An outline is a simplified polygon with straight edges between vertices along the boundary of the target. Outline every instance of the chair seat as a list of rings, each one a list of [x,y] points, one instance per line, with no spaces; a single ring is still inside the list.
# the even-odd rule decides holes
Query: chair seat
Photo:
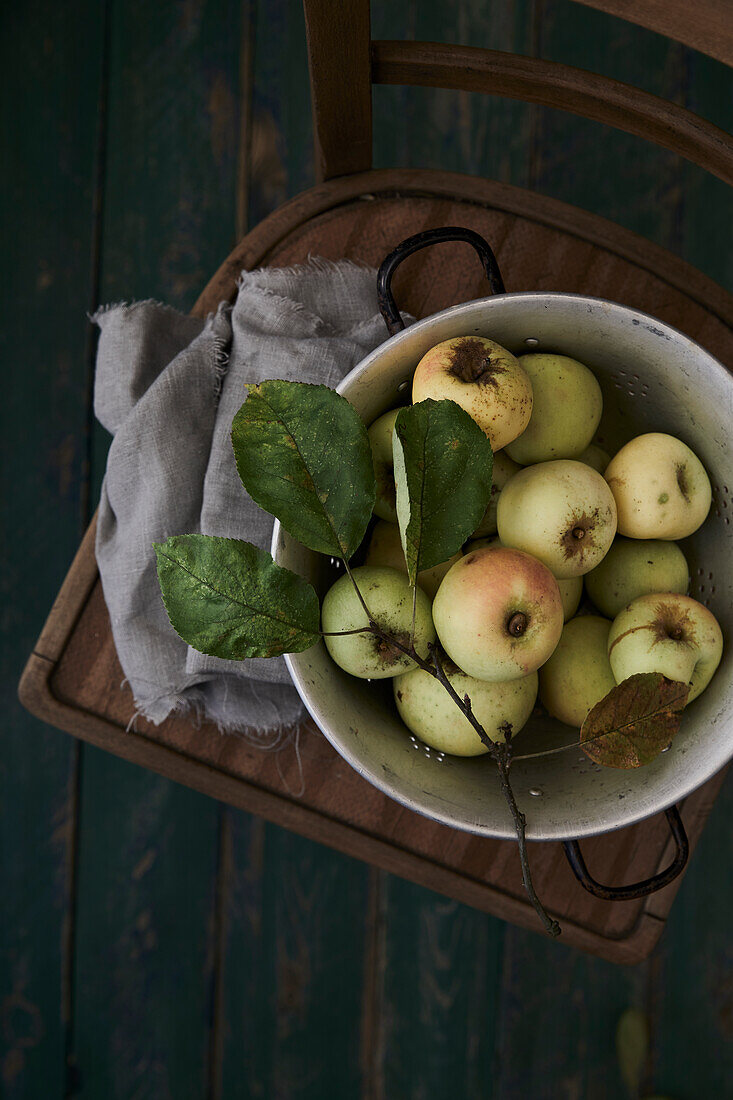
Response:
[[[134,702],[118,662],[96,568],[92,526],[85,539],[25,671],[20,696],[29,710],[79,737],[242,808],[512,921],[534,927],[536,919],[525,899],[514,843],[480,839],[422,818],[396,804],[368,784],[342,760],[309,721],[296,731],[298,754],[290,741],[280,752],[262,752],[238,736],[219,734],[215,727],[179,715],[156,727],[135,716]],[[682,330],[725,362],[733,362],[733,299],[710,280],[659,248],[592,215],[515,188],[444,173],[370,172],[327,183],[291,201],[247,235],[215,275],[194,308],[203,315],[236,293],[236,278],[243,267],[301,264],[311,255],[332,259],[346,258],[376,266],[398,242],[415,232],[442,225],[464,225],[484,235],[495,250],[507,289],[577,292],[609,299],[643,310]],[[648,954],[659,935],[677,883],[647,900],[611,904],[591,898],[575,882],[558,845],[542,845],[534,861],[538,892],[566,926],[565,940],[618,961],[633,961]],[[441,245],[422,251],[405,262],[394,279],[397,305],[419,317],[489,293],[478,262],[468,245]],[[589,867],[629,882],[654,873],[666,860],[667,828],[663,818],[585,843]],[[699,835],[722,776],[686,800],[683,812],[692,844]]]

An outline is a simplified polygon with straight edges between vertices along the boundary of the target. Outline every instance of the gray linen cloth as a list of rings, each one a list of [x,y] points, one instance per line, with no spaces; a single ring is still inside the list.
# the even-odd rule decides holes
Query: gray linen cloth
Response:
[[[95,381],[95,413],[113,435],[99,508],[96,553],[117,652],[139,713],[157,725],[175,710],[195,710],[229,731],[277,731],[299,719],[303,710],[282,658],[233,662],[205,656],[189,648],[170,626],[160,595],[152,544],[171,535],[196,532],[245,539],[269,550],[273,520],[247,496],[237,474],[230,439],[231,422],[246,395],[245,385],[273,378],[336,385],[357,362],[387,337],[384,323],[377,309],[375,271],[352,263],[312,260],[305,266],[243,273],[234,307],[224,305],[204,322],[152,301],[106,307],[93,317],[101,329]]]

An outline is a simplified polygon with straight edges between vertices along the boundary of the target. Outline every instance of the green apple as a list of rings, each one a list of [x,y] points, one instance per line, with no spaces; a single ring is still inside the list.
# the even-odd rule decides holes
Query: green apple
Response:
[[[503,451],[497,451],[493,457],[493,467],[491,495],[487,510],[471,538],[479,538],[493,534],[497,531],[496,518],[498,499],[501,491],[512,476],[519,471],[520,467]]]
[[[392,439],[395,421],[400,409],[393,409],[379,417],[368,429],[368,434],[372,452],[377,492],[374,512],[377,516],[394,524],[397,524],[396,503],[396,492],[393,465],[393,446]]]
[[[689,569],[683,553],[676,543],[662,540],[637,540],[617,536],[608,552],[599,565],[585,575],[586,589],[591,600],[602,613],[612,619],[639,595],[657,593],[686,593],[689,586]]]
[[[574,616],[578,608],[582,594],[583,578],[578,576],[564,579],[556,578],[562,602],[564,619],[566,622]],[[498,536],[473,539],[466,545],[466,553],[488,546],[489,547],[502,546],[503,544]]]
[[[441,342],[426,353],[417,365],[413,378],[412,399],[414,404],[430,397],[435,400],[448,399],[455,401],[474,419],[488,436],[493,450],[498,451],[524,431],[532,413],[532,387],[528,375],[514,355],[492,340],[476,336],[461,336]]]
[[[523,433],[507,445],[508,454],[516,462],[525,465],[556,459],[575,458],[589,445],[600,421],[603,405],[601,389],[594,375],[584,364],[568,356],[545,353],[524,354],[518,360],[529,376],[532,385],[533,403],[531,418]]]
[[[540,671],[540,698],[550,715],[571,726],[580,727],[588,713],[616,684],[607,653],[610,620],[597,616],[583,615],[568,622],[565,626],[558,646]]]
[[[613,621],[608,640],[609,659],[617,684],[635,673],[658,672],[670,679],[691,684],[688,704],[706,688],[719,664],[722,655],[723,641],[721,629],[713,613],[687,595],[662,593],[639,596],[620,612]]]
[[[702,463],[685,443],[673,436],[661,433],[647,433],[631,440],[614,456],[604,474],[616,500],[619,533],[633,538],[674,540],[689,536],[701,526],[707,516],[711,502],[711,484]]]
[[[577,456],[577,460],[591,466],[601,474],[604,474],[607,467],[610,462],[610,455],[602,448],[595,444],[591,444]]]
[[[527,675],[544,663],[553,651],[561,635],[563,623],[563,609],[557,582],[552,574],[541,562],[519,550],[500,547],[474,550],[462,558],[449,570],[439,588],[433,604],[433,619],[441,644],[453,662],[463,671],[474,678],[493,682],[510,680]]]
[[[410,731],[431,747],[442,752],[457,756],[479,756],[488,751],[471,724],[458,708],[442,684],[429,673],[417,668],[394,678],[393,687],[397,710]],[[507,682],[490,683],[467,676],[446,658],[442,665],[449,681],[460,697],[469,696],[474,714],[493,742],[505,742],[508,734],[511,739],[521,730],[531,715],[537,695],[537,673]]]
[[[589,466],[573,460],[555,460],[527,467],[510,479],[500,495],[497,512],[498,534],[505,545],[519,548],[539,559],[561,580],[587,573],[599,563],[609,549],[616,531],[616,508],[613,495],[603,477]]]
[[[365,565],[393,567],[407,576],[407,568],[398,526],[379,519],[373,529],[365,559]],[[418,584],[432,601],[443,578],[452,565],[462,557],[460,550],[443,563],[419,573],[417,579]]]
[[[361,629],[365,632],[338,636],[327,636],[323,639],[332,658],[344,671],[361,678],[376,679],[392,677],[417,666],[409,657],[368,631],[368,618],[348,575],[342,575],[330,588],[323,601],[321,615],[323,632],[340,632]],[[428,646],[436,639],[429,599],[420,588],[412,589],[405,574],[386,567],[362,566],[352,569],[352,575],[375,622],[404,645],[409,643],[413,611],[413,592],[416,592],[415,649],[421,657],[428,658]]]

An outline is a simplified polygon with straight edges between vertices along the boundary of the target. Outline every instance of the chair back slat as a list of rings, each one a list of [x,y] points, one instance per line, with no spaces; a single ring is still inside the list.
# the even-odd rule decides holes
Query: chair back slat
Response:
[[[494,94],[567,111],[636,135],[677,153],[727,182],[733,182],[733,140],[725,132],[681,106],[609,78],[558,63],[473,47],[406,41],[371,41],[369,0],[304,0],[314,122],[316,173],[319,181],[370,170],[372,162],[372,83],[418,85]],[[728,61],[733,53],[733,0],[577,0],[670,35]]]
[[[305,0],[304,4],[314,124],[316,178],[321,181],[370,169],[372,162],[372,127],[369,0]]]
[[[733,65],[733,6],[729,0],[574,0],[585,5],[618,17],[675,40],[729,65]]]
[[[494,94],[571,112],[645,138],[690,160],[729,183],[733,183],[733,139],[722,130],[678,105],[617,81],[558,63],[478,48],[406,41],[374,41],[372,45],[372,81],[378,84],[418,85]]]

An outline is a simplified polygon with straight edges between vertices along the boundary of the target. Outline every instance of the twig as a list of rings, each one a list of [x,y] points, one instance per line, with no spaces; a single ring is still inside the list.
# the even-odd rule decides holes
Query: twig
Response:
[[[504,795],[513,817],[518,844],[523,881],[526,892],[546,931],[554,938],[562,933],[560,926],[545,910],[534,888],[532,879],[526,839],[526,817],[518,807],[508,776],[511,754],[510,745],[493,742],[473,712],[469,695],[461,698],[449,680],[441,663],[437,646],[430,643],[432,663],[424,660],[415,650],[414,645],[406,647],[372,622],[370,627],[374,633],[413,659],[418,666],[439,681],[471,724],[497,765]]]
[[[365,601],[362,595],[347,561],[345,558],[341,558],[346,572],[350,579],[360,602],[368,618],[370,625],[372,624],[373,620]]]

